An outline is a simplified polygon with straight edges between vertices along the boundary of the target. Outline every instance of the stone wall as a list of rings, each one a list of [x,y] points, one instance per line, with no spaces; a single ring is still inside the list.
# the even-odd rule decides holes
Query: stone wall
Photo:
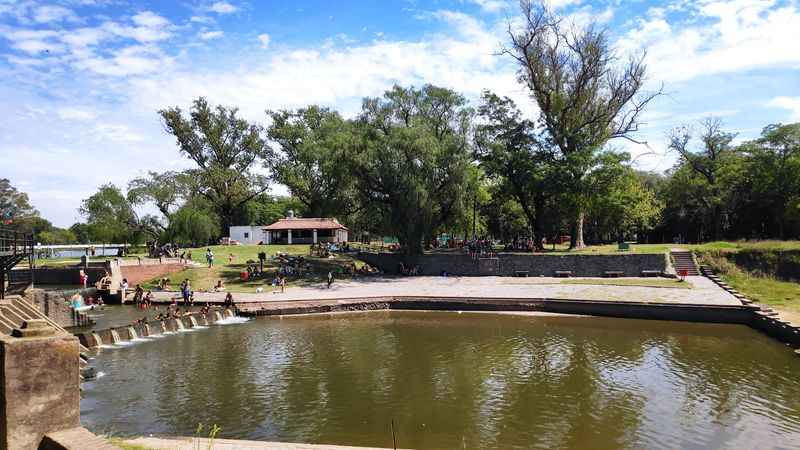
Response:
[[[62,267],[57,268],[45,267],[34,269],[34,285],[79,285],[79,274],[82,267],[78,266]],[[93,285],[105,275],[106,270],[104,266],[91,265],[84,270],[89,277],[88,284]],[[11,270],[9,279],[12,283],[18,279],[26,279],[26,274],[21,272],[27,272],[27,269]]]
[[[63,293],[52,291],[46,291],[42,289],[28,289],[25,294],[24,299],[36,307],[39,311],[62,327],[75,327],[89,325],[91,322],[88,316],[84,313],[76,311],[66,303],[66,299]],[[84,298],[89,295],[97,299],[97,293],[95,288],[90,288],[80,291]]]
[[[428,254],[411,257],[393,253],[379,253],[361,252],[357,257],[369,264],[380,268],[388,274],[397,274],[401,261],[407,266],[417,266],[420,275],[440,275],[443,270],[453,275],[476,276],[514,276],[519,272],[527,272],[527,276],[554,276],[556,271],[571,271],[573,276],[584,277],[602,277],[606,271],[620,271],[625,276],[631,277],[640,276],[642,271],[649,270],[664,272],[667,267],[667,256],[663,254],[631,254],[591,255],[569,254],[562,255],[514,254],[501,253],[495,258],[473,259],[464,254]]]
[[[161,278],[173,273],[179,272],[185,269],[184,264],[174,263],[169,263],[165,264],[133,265],[124,265],[120,267],[122,273],[122,277],[127,279],[131,287],[135,286],[136,284],[151,280],[155,278]]]

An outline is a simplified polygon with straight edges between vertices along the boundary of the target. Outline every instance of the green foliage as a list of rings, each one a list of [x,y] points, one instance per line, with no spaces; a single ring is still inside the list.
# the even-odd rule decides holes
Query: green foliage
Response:
[[[219,228],[219,220],[208,204],[201,199],[197,199],[189,202],[172,214],[170,224],[165,233],[168,241],[184,246],[196,247],[209,244],[216,240],[219,236],[218,232]]]
[[[84,200],[80,209],[81,214],[86,216],[88,235],[92,242],[117,243],[137,243],[142,238],[139,220],[132,206],[120,189],[112,184],[107,184],[100,187],[97,193]]]
[[[447,89],[426,85],[422,89],[395,87],[380,98],[365,99],[361,114],[357,121],[357,136],[350,162],[362,202],[370,209],[370,213],[380,217],[383,225],[390,234],[398,236],[401,245],[408,254],[416,254],[423,250],[423,241],[429,241],[465,206],[467,179],[471,152],[469,136],[472,114],[463,96]]]
[[[268,137],[277,144],[274,149],[270,149],[269,166],[275,181],[288,187],[292,195],[299,200],[310,217],[325,217],[346,216],[356,209],[354,185],[355,179],[351,174],[347,165],[347,152],[351,145],[352,134],[349,123],[343,119],[337,112],[316,106],[310,106],[296,111],[269,111],[268,115],[271,120],[271,125],[268,129]]]
[[[293,211],[297,216],[302,217],[307,215],[304,204],[300,200],[295,197],[273,196],[265,194],[261,194],[246,204],[245,216],[241,224],[254,225],[269,225],[287,216],[288,211]]]
[[[38,217],[38,213],[31,205],[27,194],[19,191],[11,185],[10,180],[5,178],[0,178],[0,225],[10,226],[16,228],[27,220]]]
[[[54,228],[49,231],[44,231],[36,235],[36,241],[44,245],[57,244],[68,244],[77,243],[77,237],[71,230],[67,229]]]
[[[266,146],[262,136],[263,130],[261,126],[249,123],[238,116],[238,109],[219,106],[212,108],[202,96],[194,101],[188,117],[184,116],[183,111],[178,107],[159,111],[167,131],[175,137],[180,151],[194,162],[197,167],[186,172],[186,176],[193,181],[198,194],[208,200],[219,217],[221,234],[227,234],[229,226],[235,225],[234,220],[246,203],[267,190],[268,186],[266,177],[254,172],[255,164],[266,156]]]

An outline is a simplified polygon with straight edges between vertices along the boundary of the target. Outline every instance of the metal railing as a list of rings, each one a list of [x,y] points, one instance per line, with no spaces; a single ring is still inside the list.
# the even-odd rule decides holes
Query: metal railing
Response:
[[[23,233],[16,230],[0,227],[0,299],[5,298],[6,284],[6,280],[9,279],[9,273],[14,266],[27,259],[30,276],[29,282],[33,285],[34,277],[34,248],[35,242],[32,234]]]

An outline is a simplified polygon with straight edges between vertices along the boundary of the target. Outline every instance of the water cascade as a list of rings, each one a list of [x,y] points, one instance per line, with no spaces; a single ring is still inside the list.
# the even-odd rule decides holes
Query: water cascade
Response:
[[[190,322],[193,328],[196,327],[200,326],[199,325],[194,315],[190,315],[192,316],[189,316]]]
[[[129,325],[128,330],[129,336],[131,340],[137,339],[138,337],[137,333],[134,327],[130,326]]]
[[[146,323],[144,325],[144,331],[146,336],[150,336],[151,334],[150,324]]]
[[[182,319],[178,318],[175,319],[177,330],[185,330],[184,324],[182,323]]]
[[[225,311],[225,315],[228,317],[234,317],[233,311],[229,310],[231,309],[226,309]]]
[[[207,326],[209,325],[208,319],[206,314],[203,314],[202,317],[204,325]]]
[[[166,325],[164,321],[162,320],[160,323],[162,333],[166,333],[167,331]]]
[[[92,336],[94,340],[95,344],[95,346],[99,346],[98,347],[103,345],[101,337],[96,333],[92,333]]]
[[[222,320],[222,317],[219,311],[216,311],[214,312],[216,321],[218,321]]]
[[[119,343],[121,340],[119,336],[119,335],[115,329],[111,329],[110,332],[112,340],[112,343],[115,344]]]

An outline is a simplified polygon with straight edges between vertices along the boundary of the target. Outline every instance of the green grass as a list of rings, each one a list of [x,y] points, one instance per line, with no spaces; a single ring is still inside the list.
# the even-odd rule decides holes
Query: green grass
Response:
[[[691,283],[673,279],[661,279],[657,278],[651,279],[630,279],[620,278],[618,279],[566,279],[561,281],[561,284],[599,285],[622,286],[634,286],[658,288],[673,288],[690,289],[693,287]]]
[[[310,245],[240,245],[236,246],[214,246],[190,249],[192,260],[202,265],[201,267],[187,269],[169,276],[171,282],[170,286],[174,291],[183,279],[189,279],[194,291],[210,290],[221,279],[229,292],[254,292],[259,287],[267,288],[279,266],[272,259],[278,252],[298,256],[302,255],[311,265],[311,273],[301,278],[287,278],[287,286],[300,286],[312,283],[322,282],[326,278],[328,271],[333,271],[338,280],[344,277],[344,267],[354,261],[350,256],[338,254],[332,259],[312,257],[309,255]],[[258,261],[258,253],[264,251],[267,255],[264,270],[270,272],[270,276],[245,282],[241,280],[240,273],[247,268],[247,261]],[[208,269],[205,254],[209,247],[214,254],[214,266]],[[158,280],[154,279],[141,284],[144,289],[154,289]],[[232,261],[229,255],[233,255]]]

